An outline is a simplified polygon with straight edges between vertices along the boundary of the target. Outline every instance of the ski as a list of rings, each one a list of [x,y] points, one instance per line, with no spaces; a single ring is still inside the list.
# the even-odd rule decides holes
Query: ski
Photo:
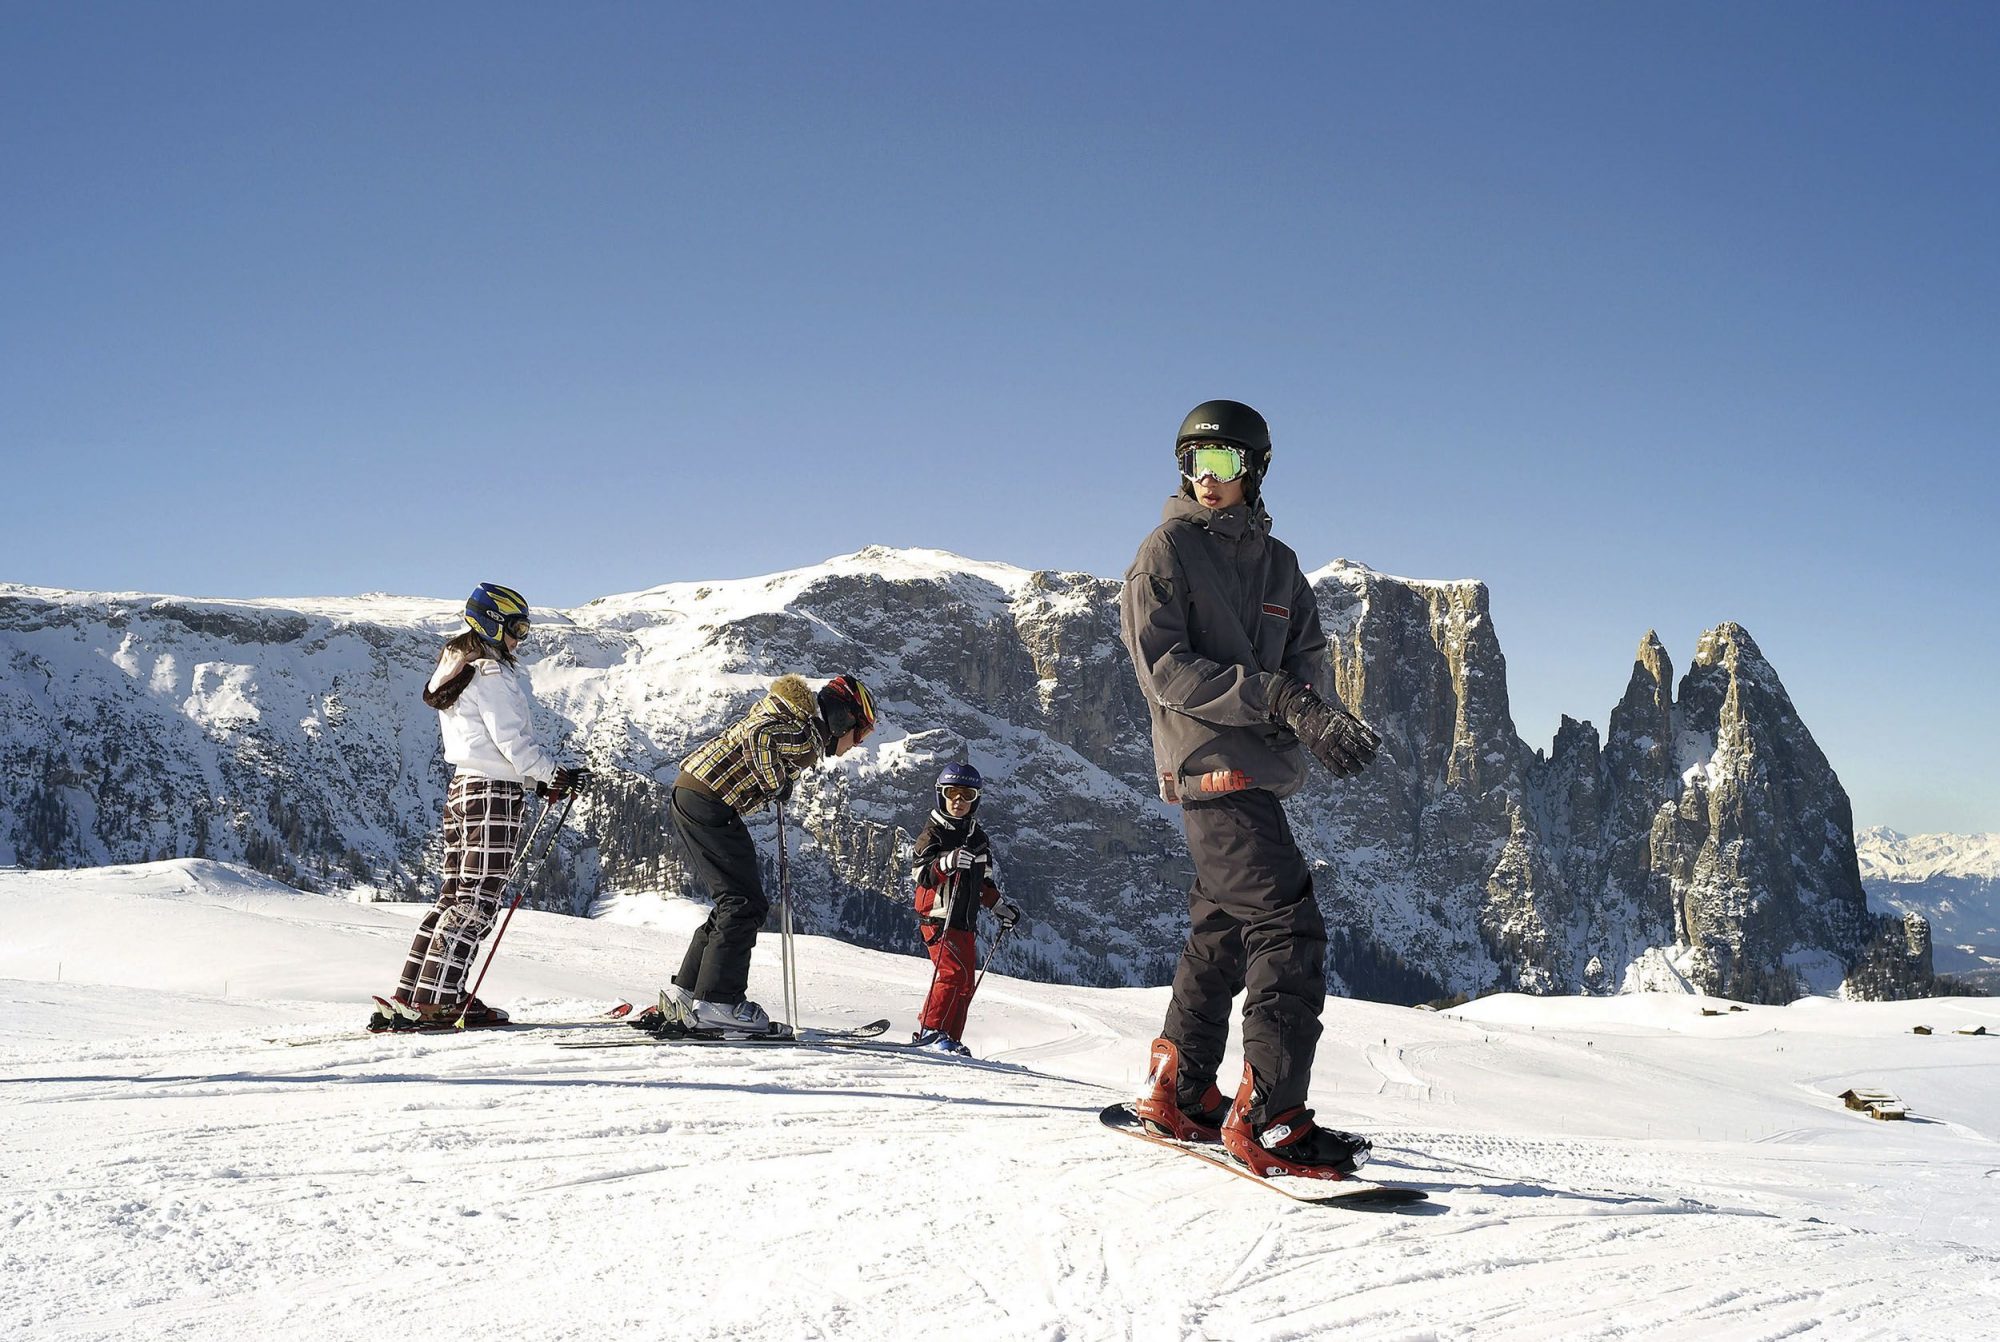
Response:
[[[557,1047],[576,1049],[638,1047],[687,1044],[696,1045],[750,1045],[755,1046],[833,1044],[874,1039],[887,1031],[891,1023],[885,1018],[856,1027],[825,1029],[809,1026],[797,1031],[782,1022],[774,1022],[769,1034],[752,1034],[737,1032],[672,1030],[663,1034],[642,1033],[634,1037],[603,1040],[562,1041]]]
[[[1382,1207],[1406,1205],[1428,1200],[1427,1192],[1404,1185],[1388,1185],[1351,1177],[1334,1180],[1322,1180],[1291,1176],[1263,1177],[1238,1164],[1219,1144],[1183,1142],[1148,1132],[1129,1104],[1121,1102],[1107,1107],[1099,1114],[1100,1122],[1109,1130],[1171,1150],[1180,1152],[1300,1202],[1355,1207]]]
[[[621,1002],[605,1011],[585,1016],[531,1020],[513,1020],[497,1025],[469,1025],[462,1031],[450,1022],[414,1024],[389,1030],[369,1031],[364,1028],[342,1033],[300,1039],[280,1037],[268,1037],[265,1042],[296,1047],[354,1041],[358,1039],[448,1035],[471,1033],[504,1033],[551,1029],[562,1029],[625,1023],[633,1008],[630,1002]]]

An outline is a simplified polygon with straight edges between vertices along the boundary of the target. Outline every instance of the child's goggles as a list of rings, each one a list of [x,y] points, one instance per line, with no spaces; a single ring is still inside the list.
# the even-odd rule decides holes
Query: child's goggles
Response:
[[[980,795],[978,789],[972,787],[959,785],[952,785],[942,788],[942,796],[949,802],[969,802],[976,801]]]
[[[1228,483],[1243,477],[1247,472],[1247,460],[1244,451],[1236,446],[1216,443],[1190,443],[1182,447],[1179,454],[1180,471],[1192,483],[1211,477],[1219,483]]]

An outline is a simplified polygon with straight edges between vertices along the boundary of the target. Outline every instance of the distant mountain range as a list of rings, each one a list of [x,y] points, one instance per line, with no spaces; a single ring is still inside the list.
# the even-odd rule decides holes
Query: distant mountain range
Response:
[[[1310,574],[1332,646],[1328,682],[1386,741],[1375,768],[1345,782],[1319,775],[1288,805],[1331,925],[1333,985],[1362,997],[1411,1002],[1501,988],[1553,994],[1668,985],[1764,1001],[1810,989],[1876,997],[1927,992],[1931,967],[1925,922],[1868,911],[1845,792],[1747,630],[1725,623],[1705,634],[1677,688],[1667,651],[1648,633],[1606,732],[1566,717],[1549,755],[1527,748],[1515,730],[1484,584],[1395,578],[1343,560]],[[542,613],[526,656],[548,740],[593,763],[603,783],[578,808],[562,859],[542,871],[535,902],[580,913],[600,891],[684,888],[688,877],[664,822],[667,790],[686,751],[755,701],[775,673],[859,674],[878,694],[885,726],[864,749],[809,777],[792,804],[800,922],[868,946],[915,950],[904,859],[943,762],[970,757],[991,782],[981,811],[995,839],[1002,884],[1029,917],[1006,951],[1009,973],[1096,985],[1163,982],[1183,936],[1188,868],[1176,813],[1154,793],[1147,715],[1117,630],[1118,580],[981,563],[934,551],[873,549],[768,577],[671,585]],[[309,888],[369,886],[411,899],[431,893],[444,782],[435,718],[417,698],[441,640],[459,627],[455,603],[375,595],[341,599],[212,600],[0,586],[0,862],[54,868],[180,855],[236,859]],[[768,856],[774,822],[768,812],[752,822]]]
[[[1885,827],[1872,827],[1857,833],[1857,851],[1863,883],[1874,905],[1883,912],[1921,914],[1931,925],[1937,971],[2000,992],[2000,833],[1906,836]]]

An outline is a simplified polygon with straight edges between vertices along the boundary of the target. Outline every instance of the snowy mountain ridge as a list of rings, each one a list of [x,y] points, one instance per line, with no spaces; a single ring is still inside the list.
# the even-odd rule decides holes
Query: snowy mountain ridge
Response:
[[[1336,988],[1407,1002],[1494,989],[1609,992],[1639,986],[1650,949],[1674,951],[1695,988],[1779,1001],[1803,989],[1899,996],[1927,986],[1929,949],[1919,924],[1869,914],[1858,878],[1846,795],[1746,630],[1728,623],[1708,632],[1677,692],[1665,649],[1649,634],[1607,732],[1568,718],[1547,757],[1520,741],[1507,706],[1506,671],[1482,583],[1402,580],[1341,560],[1314,572],[1335,690],[1386,738],[1381,760],[1358,780],[1315,779],[1288,807],[1329,917]],[[859,674],[876,692],[885,723],[864,749],[808,777],[789,811],[806,836],[794,868],[803,925],[874,947],[915,951],[903,855],[942,762],[969,757],[991,780],[984,809],[1006,887],[1029,917],[1009,948],[1011,970],[1030,978],[1104,984],[1163,982],[1180,941],[1187,867],[1176,815],[1153,791],[1147,713],[1117,633],[1117,580],[971,561],[940,551],[871,548],[818,565],[751,578],[675,583],[539,615],[525,658],[547,740],[591,762],[602,783],[578,808],[562,859],[543,871],[535,904],[580,913],[604,892],[682,889],[686,872],[663,823],[666,791],[686,751],[751,704],[776,673]],[[457,603],[398,597],[221,600],[6,587],[0,602],[0,862],[59,868],[180,855],[222,857],[323,889],[358,884],[421,899],[430,890],[445,773],[433,721],[416,696],[441,639],[459,627]],[[773,818],[752,818],[769,852]]]
[[[1873,908],[1923,918],[1932,927],[1935,967],[1966,983],[2000,992],[2000,833],[1904,835],[1885,827],[1871,827],[1857,834],[1857,850],[1862,878]]]
[[[1877,826],[1857,831],[1857,853],[1864,882],[1877,880],[1913,884],[1941,877],[2000,882],[2000,832],[1975,834],[1931,834],[1907,836],[1889,828]]]

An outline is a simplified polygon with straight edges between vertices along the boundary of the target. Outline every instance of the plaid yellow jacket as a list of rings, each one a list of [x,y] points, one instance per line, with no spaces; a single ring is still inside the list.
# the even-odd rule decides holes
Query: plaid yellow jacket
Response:
[[[817,719],[817,700],[804,679],[797,675],[786,675],[773,682],[770,692],[745,717],[693,752],[684,762],[682,768],[711,789],[727,805],[742,815],[762,808],[826,753]]]

